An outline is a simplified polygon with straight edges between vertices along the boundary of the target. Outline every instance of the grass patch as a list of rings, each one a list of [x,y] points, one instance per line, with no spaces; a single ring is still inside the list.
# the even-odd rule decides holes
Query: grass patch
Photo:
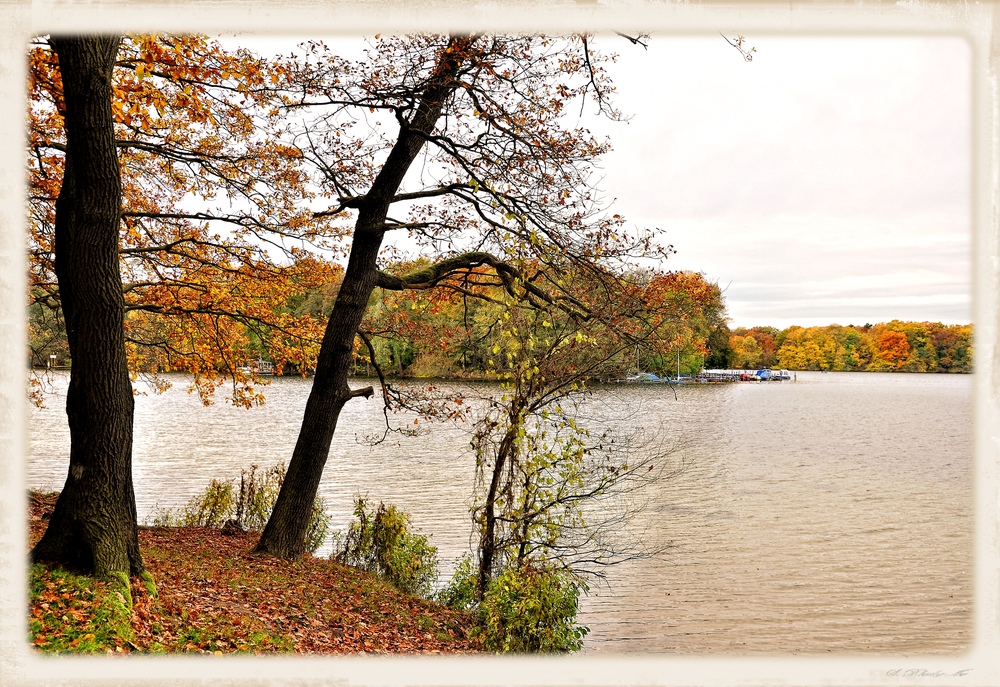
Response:
[[[31,610],[29,627],[32,645],[43,651],[54,653],[102,653],[113,652],[131,642],[133,637],[130,606],[124,596],[108,582],[68,572],[59,568],[51,568],[35,563],[30,570]]]

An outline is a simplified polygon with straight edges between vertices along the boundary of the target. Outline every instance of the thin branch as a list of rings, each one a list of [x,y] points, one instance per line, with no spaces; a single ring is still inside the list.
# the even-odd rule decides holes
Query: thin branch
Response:
[[[208,247],[216,248],[231,255],[235,254],[231,246],[227,245],[198,239],[191,237],[178,239],[169,243],[165,244],[151,246],[119,249],[119,254],[138,254],[170,251],[173,248],[185,243]]]
[[[743,45],[746,39],[742,36],[737,36],[736,40],[731,40],[720,32],[720,34],[726,41],[728,43],[740,52],[746,62],[751,62],[753,59],[753,53],[755,53],[755,47],[752,47],[748,50],[744,50]]]
[[[359,329],[356,334],[362,341],[368,349],[370,361],[377,374],[381,387],[383,398],[383,413],[385,420],[385,431],[380,439],[373,443],[376,444],[383,442],[391,431],[391,427],[388,415],[390,408],[389,400],[390,396],[390,390],[384,376],[383,372],[377,362],[374,347],[367,333]]]
[[[595,72],[590,57],[590,49],[586,35],[582,33],[581,38],[583,48],[583,52],[589,76],[589,84],[593,87],[598,104],[598,111],[602,113],[606,111],[610,114],[613,110],[607,102],[601,89],[597,82]],[[586,101],[584,97],[581,102],[581,117]]]
[[[34,145],[34,151],[38,164],[39,171],[43,179],[47,179],[48,175],[46,174],[38,145]]]
[[[649,34],[638,34],[634,37],[621,32],[615,31],[615,34],[629,41],[634,45],[638,45],[648,50],[648,41],[650,37]]]

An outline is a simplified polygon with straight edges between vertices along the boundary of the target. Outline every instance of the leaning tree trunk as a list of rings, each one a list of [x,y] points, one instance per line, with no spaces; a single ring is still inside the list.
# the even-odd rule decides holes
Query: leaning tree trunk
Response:
[[[138,575],[145,570],[138,546],[137,518],[131,471],[133,400],[127,365],[123,327],[124,307],[118,248],[121,207],[121,183],[111,107],[113,67],[120,39],[117,35],[52,39],[63,81],[67,141],[64,178],[56,206],[55,237],[55,269],[65,318],[72,369],[66,404],[71,441],[69,474],[45,533],[32,552],[33,560],[54,562],[100,575],[115,573]]]
[[[411,120],[401,128],[398,139],[360,207],[347,268],[322,341],[313,384],[306,406],[300,431],[286,475],[271,515],[255,550],[284,558],[296,558],[304,554],[306,533],[338,418],[343,407],[353,396],[372,394],[371,388],[352,392],[347,381],[353,362],[353,344],[377,279],[377,259],[385,231],[384,224],[391,203],[407,171],[435,126],[446,100],[458,85],[457,75],[476,36],[461,36],[450,39],[448,49],[440,54],[433,74],[421,96],[419,104]]]

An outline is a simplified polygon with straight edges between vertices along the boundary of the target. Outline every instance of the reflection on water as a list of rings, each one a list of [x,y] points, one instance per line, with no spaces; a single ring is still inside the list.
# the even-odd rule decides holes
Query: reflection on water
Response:
[[[958,652],[970,645],[972,606],[972,379],[968,376],[798,372],[796,383],[683,387],[676,398],[664,387],[599,388],[582,410],[591,422],[610,421],[625,431],[639,429],[678,449],[669,457],[687,468],[651,493],[644,520],[633,525],[665,553],[655,559],[628,562],[609,571],[608,586],[595,586],[584,602],[580,620],[591,627],[586,651],[699,653]],[[134,471],[139,519],[147,518],[159,507],[178,507],[216,478],[229,478],[252,464],[266,466],[290,458],[310,381],[278,378],[266,389],[267,405],[249,412],[220,402],[204,409],[179,376],[167,394],[136,397]],[[397,437],[371,448],[357,440],[380,431],[384,422],[377,398],[349,402],[341,417],[321,487],[337,529],[347,526],[355,493],[397,504],[410,513],[417,528],[431,535],[448,570],[470,543],[469,493],[474,473],[467,428],[439,424],[417,439]],[[54,491],[61,488],[67,470],[68,436],[63,408],[66,377],[61,376],[45,409],[30,411],[29,487]]]

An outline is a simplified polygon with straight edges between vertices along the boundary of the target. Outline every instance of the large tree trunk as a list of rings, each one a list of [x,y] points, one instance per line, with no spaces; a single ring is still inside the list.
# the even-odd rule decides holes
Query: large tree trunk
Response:
[[[255,550],[284,558],[296,558],[304,554],[306,532],[340,411],[353,394],[347,381],[353,362],[353,343],[377,280],[377,259],[385,231],[384,224],[390,205],[407,171],[435,126],[446,100],[458,85],[457,75],[476,37],[452,37],[447,50],[439,55],[435,70],[408,125],[401,128],[398,139],[360,207],[347,268],[322,341],[313,384],[294,451],[273,511]]]
[[[33,560],[54,562],[103,576],[115,572],[137,575],[145,571],[138,544],[137,521],[131,466],[133,419],[133,400],[127,365],[123,327],[124,307],[118,248],[121,206],[121,183],[111,108],[112,71],[120,40],[119,36],[93,36],[51,39],[59,61],[63,81],[67,143],[64,178],[56,206],[55,239],[55,266],[73,366],[66,404],[71,440],[69,473],[46,532],[32,552]]]

